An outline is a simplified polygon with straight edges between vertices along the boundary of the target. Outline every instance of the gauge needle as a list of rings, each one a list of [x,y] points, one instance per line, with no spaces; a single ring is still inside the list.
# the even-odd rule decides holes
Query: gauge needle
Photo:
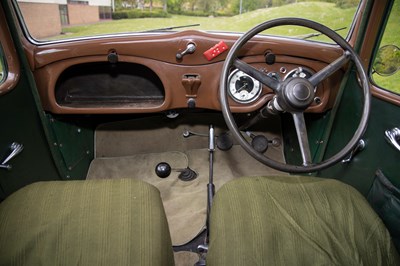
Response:
[[[246,82],[243,86],[236,90],[236,94],[237,93],[245,89],[246,89],[247,85],[247,84]]]

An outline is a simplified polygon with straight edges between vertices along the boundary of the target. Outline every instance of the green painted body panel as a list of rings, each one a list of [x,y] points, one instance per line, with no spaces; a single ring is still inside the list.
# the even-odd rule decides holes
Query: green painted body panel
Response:
[[[343,181],[352,185],[358,189],[366,196],[374,179],[376,170],[381,169],[384,174],[391,180],[394,185],[400,188],[400,167],[398,163],[400,160],[400,153],[386,141],[384,134],[385,130],[400,126],[400,111],[399,107],[373,97],[371,104],[371,113],[368,127],[364,135],[364,139],[366,143],[365,149],[355,156],[354,160],[349,164],[338,164],[319,173],[320,176],[338,178]],[[354,126],[359,115],[356,104],[343,104],[338,112],[327,150],[326,156],[331,155],[336,149],[344,144],[354,131]],[[348,102],[355,98],[359,92],[357,89],[346,89],[342,103]]]
[[[57,156],[56,155],[58,165],[63,179],[85,179],[91,161],[92,161],[94,153],[94,127],[91,127],[90,124],[77,121],[74,119],[56,118],[47,113],[46,117],[48,122],[47,125],[50,130],[50,134],[52,141],[51,146],[56,150]]]
[[[13,38],[20,63],[20,79],[13,90],[0,98],[1,127],[0,142],[0,154],[1,158],[7,155],[8,146],[15,141],[24,145],[24,150],[10,162],[12,170],[0,169],[0,201],[23,186],[39,181],[67,179],[84,179],[91,159],[93,155],[93,140],[94,130],[82,127],[78,133],[78,126],[56,120],[43,112],[32,73],[30,70],[14,24],[10,23],[10,31]],[[2,4],[8,20],[12,20],[10,8],[5,0]],[[64,148],[54,145],[54,143],[65,143]],[[70,133],[75,131],[78,135]]]
[[[369,123],[363,138],[366,143],[365,149],[355,156],[352,162],[348,164],[344,164],[340,163],[317,174],[324,177],[337,178],[355,187],[363,194],[367,195],[372,185],[377,170],[380,169],[386,176],[396,187],[400,187],[400,167],[398,163],[400,159],[400,153],[386,141],[384,134],[385,130],[400,126],[400,107],[372,96]],[[360,86],[354,75],[351,75],[344,90],[340,105],[333,124],[332,131],[325,154],[325,158],[333,154],[349,140],[353,133],[361,115],[361,104],[360,100],[361,94]],[[362,30],[355,46],[355,51],[360,51],[364,41],[364,35]],[[368,21],[370,10],[363,17],[363,25]],[[389,3],[386,13],[389,14],[393,1]],[[368,1],[367,11],[371,8],[373,1]],[[387,21],[384,21],[381,28],[382,32]],[[376,46],[380,39],[379,35]]]
[[[400,126],[400,108],[396,105],[391,104],[385,101],[372,97],[370,118],[368,126],[363,138],[366,143],[365,149],[356,154],[353,160],[347,164],[339,163],[318,173],[312,174],[322,177],[338,179],[353,186],[366,196],[369,191],[375,176],[376,171],[380,169],[396,187],[400,187],[400,152],[390,145],[385,138],[384,131],[390,129]],[[338,152],[352,137],[361,116],[361,108],[360,104],[361,91],[355,78],[352,78],[344,92],[340,107],[337,112],[330,135],[329,141],[326,140],[325,134],[330,116],[330,111],[324,115],[310,115],[306,116],[310,146],[314,161],[318,153],[320,146],[327,144],[324,158],[328,158]],[[286,126],[292,122],[285,118],[283,127],[284,133],[285,145],[285,154],[287,162],[297,164],[301,164],[301,159],[295,130],[293,126]]]
[[[7,149],[8,145],[15,141],[24,145],[24,151],[9,162],[14,167],[10,170],[0,169],[0,199],[3,199],[13,192],[26,185],[41,180],[56,180],[60,178],[57,169],[54,164],[52,157],[37,109],[36,110],[35,102],[25,75],[22,74],[19,82],[14,90],[0,98],[0,112],[2,115],[1,123],[0,146],[1,152],[4,153]],[[25,69],[21,71],[25,74]]]
[[[327,140],[325,134],[331,113],[330,111],[323,114],[305,114],[306,123],[307,127],[310,149],[313,161],[314,162],[319,161],[317,159]],[[298,143],[293,120],[290,115],[284,115],[282,120],[284,143],[285,143],[284,150],[286,161],[291,164],[300,165],[302,164],[302,160],[300,152],[299,153],[300,148]]]
[[[329,168],[318,173],[313,174],[318,176],[338,179],[355,187],[363,194],[367,195],[375,177],[375,172],[379,169],[391,180],[394,185],[400,188],[400,166],[398,163],[400,160],[400,153],[386,141],[384,134],[385,130],[400,126],[400,107],[372,97],[370,118],[368,126],[363,138],[366,143],[365,149],[357,154],[351,162],[347,164],[339,163]],[[326,138],[331,112],[321,115],[314,115],[310,114],[306,115],[306,120],[311,151],[314,159],[319,156],[319,147],[326,144],[326,149],[324,155],[325,159],[337,153],[350,139],[353,135],[361,117],[362,108],[360,99],[361,95],[361,90],[353,72],[352,73],[344,90],[340,104],[333,122],[328,142]],[[283,127],[285,143],[285,155],[288,162],[293,163],[300,164],[301,160],[295,131],[293,125],[293,123],[289,117],[285,117]]]

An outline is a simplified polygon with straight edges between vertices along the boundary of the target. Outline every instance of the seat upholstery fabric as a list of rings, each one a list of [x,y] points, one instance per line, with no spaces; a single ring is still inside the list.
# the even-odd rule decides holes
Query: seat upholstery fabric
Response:
[[[305,176],[301,177],[258,177],[237,179],[224,185],[216,194],[211,213],[210,243],[207,258],[207,265],[324,265],[400,265],[399,257],[394,247],[389,234],[379,217],[375,214],[361,194],[353,188],[338,181]]]
[[[0,265],[173,265],[174,261],[171,241],[167,222],[159,192],[156,188],[144,182],[131,179],[115,179],[113,180],[66,181],[41,182],[30,185],[13,194],[0,204]]]

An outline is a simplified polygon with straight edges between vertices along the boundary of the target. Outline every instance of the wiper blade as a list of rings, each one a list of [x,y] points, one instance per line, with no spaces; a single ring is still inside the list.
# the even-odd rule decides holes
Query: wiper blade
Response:
[[[162,28],[149,30],[143,31],[144,32],[150,32],[165,31],[177,29],[182,28],[193,27],[200,26],[200,24],[191,24],[187,25],[175,26]]]
[[[324,34],[320,33],[310,33],[312,34],[308,34],[301,37],[299,35],[299,38],[304,40],[307,39],[315,37],[322,35]],[[343,28],[334,29],[333,31],[337,32],[343,30],[347,28],[348,27],[341,27]]]

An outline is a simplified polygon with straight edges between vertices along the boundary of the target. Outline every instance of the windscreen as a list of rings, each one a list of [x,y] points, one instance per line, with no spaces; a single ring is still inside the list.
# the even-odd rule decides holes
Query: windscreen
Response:
[[[309,19],[323,24],[338,32],[341,36],[346,37],[351,27],[360,0],[336,0],[314,1],[288,0],[85,0],[15,0],[17,8],[25,24],[25,28],[33,40],[42,41],[57,40],[114,34],[131,33],[166,32],[192,29],[205,31],[222,32],[245,32],[264,21],[284,17],[297,17]],[[309,29],[292,26],[284,26],[271,29],[264,34],[269,34],[310,40],[325,41],[330,41]]]

